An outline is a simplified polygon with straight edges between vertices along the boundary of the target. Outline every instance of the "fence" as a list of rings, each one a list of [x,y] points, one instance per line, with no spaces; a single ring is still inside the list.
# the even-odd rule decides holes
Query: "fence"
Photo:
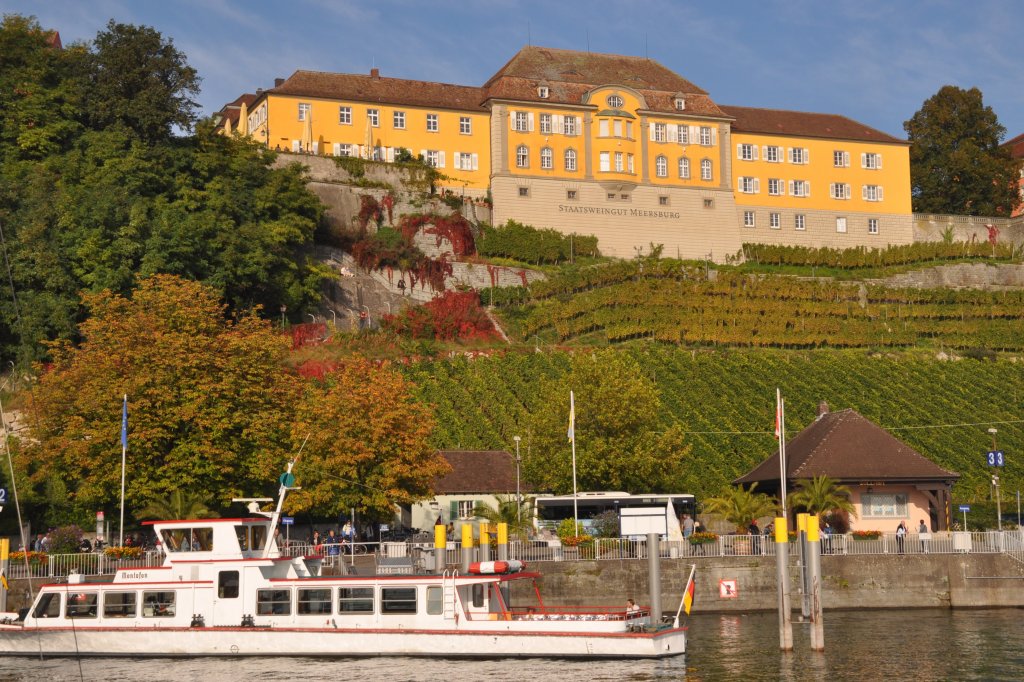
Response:
[[[24,578],[61,578],[75,572],[85,576],[112,575],[119,568],[142,568],[162,565],[164,560],[163,552],[149,551],[138,558],[130,559],[119,559],[107,556],[101,553],[53,554],[30,558],[27,567],[24,560],[11,557],[7,569],[7,576],[13,579]]]

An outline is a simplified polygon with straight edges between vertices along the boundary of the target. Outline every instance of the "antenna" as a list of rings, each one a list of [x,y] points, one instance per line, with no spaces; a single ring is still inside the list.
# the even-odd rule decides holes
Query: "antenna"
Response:
[[[648,43],[648,35],[645,31],[645,50],[644,48],[645,59],[649,60]]]
[[[590,52],[589,31],[587,28],[586,33],[586,48],[588,53]]]
[[[529,20],[527,23],[528,42],[528,46],[532,46],[532,41],[531,26]]]

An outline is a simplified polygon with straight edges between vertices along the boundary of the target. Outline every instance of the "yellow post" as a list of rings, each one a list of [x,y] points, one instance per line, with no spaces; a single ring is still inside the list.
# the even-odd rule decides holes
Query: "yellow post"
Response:
[[[462,547],[465,549],[473,547],[473,529],[472,524],[464,523],[461,528],[462,532]]]
[[[508,541],[508,524],[503,522],[497,524],[497,542],[499,546],[503,545],[507,545]]]
[[[820,542],[820,530],[818,524],[814,523],[808,523],[806,527],[807,534],[807,538],[808,542]]]
[[[435,549],[445,549],[447,545],[447,538],[446,527],[438,524],[434,526],[434,543]]]
[[[786,517],[776,517],[774,521],[774,531],[776,546],[777,584],[779,620],[780,650],[785,651],[793,651],[793,638],[791,618],[790,584],[789,579],[789,542],[787,522]]]
[[[9,558],[9,544],[10,542],[8,538],[0,538],[0,562],[6,562]]]
[[[808,528],[808,513],[801,513],[797,515],[797,526],[798,532],[807,532]]]
[[[775,543],[784,543],[788,544],[789,539],[788,534],[788,529],[786,523],[786,519],[783,517],[775,517],[774,524]]]

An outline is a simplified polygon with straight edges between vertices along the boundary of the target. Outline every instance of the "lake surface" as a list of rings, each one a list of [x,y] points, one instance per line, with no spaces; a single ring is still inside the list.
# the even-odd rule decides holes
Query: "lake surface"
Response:
[[[690,617],[689,653],[684,657],[658,661],[631,661],[489,660],[473,661],[397,658],[308,659],[304,658],[240,659],[180,659],[48,660],[0,658],[0,681],[133,680],[180,682],[190,680],[284,680],[315,679],[461,682],[471,680],[585,681],[626,680],[637,682],[669,680],[795,680],[1024,680],[1024,609],[968,611],[924,610],[837,612],[825,614],[826,652],[810,653],[807,626],[794,623],[795,652],[786,655],[778,651],[777,614],[729,615],[702,615]]]

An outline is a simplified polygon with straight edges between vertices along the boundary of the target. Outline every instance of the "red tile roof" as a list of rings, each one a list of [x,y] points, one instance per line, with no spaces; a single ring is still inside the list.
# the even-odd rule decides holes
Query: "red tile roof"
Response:
[[[439,452],[448,461],[452,468],[451,472],[434,480],[433,486],[434,494],[470,494],[477,493],[498,494],[516,493],[516,473],[515,456],[506,451],[469,451],[456,450]],[[534,489],[522,480],[520,490],[524,493]]]
[[[736,133],[757,133],[853,140],[857,141],[908,144],[906,141],[870,127],[841,115],[803,112],[722,105],[722,110],[728,115],[736,119],[731,128]]]
[[[960,478],[959,474],[942,468],[851,409],[835,412],[826,412],[786,444],[788,480],[806,479],[826,475],[843,483],[873,481],[883,482],[954,481]],[[777,452],[745,475],[735,480],[734,484],[766,483],[769,488],[779,480],[779,456]]]
[[[1024,158],[1024,132],[1002,144],[1001,146],[1009,148],[1012,158]]]
[[[216,113],[222,117],[221,124],[226,120],[230,120],[233,130],[237,127],[240,114],[240,108],[243,103],[249,108],[257,98],[256,94],[245,93],[229,103],[225,105]]]
[[[482,104],[484,97],[482,89],[475,87],[382,77],[374,75],[346,74],[299,70],[281,84],[267,92],[281,95],[427,107],[472,111],[484,111]]]

